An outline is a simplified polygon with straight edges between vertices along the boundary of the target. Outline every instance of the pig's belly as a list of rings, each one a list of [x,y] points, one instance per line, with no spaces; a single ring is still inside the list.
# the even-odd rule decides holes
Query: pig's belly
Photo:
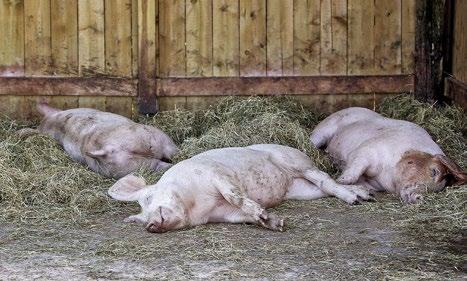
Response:
[[[254,200],[262,206],[266,208],[272,207],[277,205],[284,201],[288,189],[292,183],[293,179],[289,176],[281,169],[272,164],[266,164],[261,167],[251,167],[247,173],[241,173],[240,177],[250,199]]]
[[[84,155],[82,155],[80,147],[77,141],[66,137],[62,140],[62,144],[65,151],[70,155],[72,159],[81,163],[85,164],[86,162]]]

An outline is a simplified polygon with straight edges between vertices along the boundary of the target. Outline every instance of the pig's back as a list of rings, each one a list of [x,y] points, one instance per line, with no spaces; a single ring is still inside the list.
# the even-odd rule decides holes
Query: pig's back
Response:
[[[160,181],[167,180],[176,180],[178,186],[185,186],[189,188],[197,188],[201,192],[209,190],[216,190],[216,186],[225,183],[232,185],[242,191],[247,193],[249,198],[256,201],[264,207],[270,207],[281,203],[293,178],[283,167],[272,161],[270,153],[247,148],[234,148],[236,147],[211,150],[197,155],[175,165],[166,172]]]

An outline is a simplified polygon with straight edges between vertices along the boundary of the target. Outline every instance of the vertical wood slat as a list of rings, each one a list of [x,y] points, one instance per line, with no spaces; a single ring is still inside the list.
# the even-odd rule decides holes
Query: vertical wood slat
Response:
[[[1,36],[0,43],[0,76],[19,76],[24,75],[24,8],[23,1],[0,1],[0,32]]]
[[[401,19],[402,23],[401,31],[402,49],[402,58],[401,56],[402,71],[401,72],[405,74],[410,74],[414,72],[414,60],[415,38],[415,24],[416,20],[415,7],[415,0],[402,0],[402,15]]]
[[[213,5],[213,76],[239,76],[239,6],[238,0],[214,0]]]
[[[156,55],[158,42],[156,17],[158,13],[158,6],[156,0],[138,0],[138,51],[138,76],[139,80],[138,87],[138,106],[139,112],[145,114],[157,112],[157,105],[155,96],[156,90],[155,80],[157,73],[157,59]]]
[[[212,38],[212,0],[200,0],[196,1],[186,1],[186,44],[187,76],[197,77],[208,76],[212,76],[212,71],[213,67],[212,62]]]
[[[348,0],[348,74],[353,75],[370,75],[374,73],[374,50],[375,46],[374,37],[374,0]]]
[[[160,77],[182,77],[186,75],[186,63],[185,40],[185,0],[159,0],[159,31],[160,53]]]
[[[267,0],[267,76],[282,76],[293,75],[293,1],[271,0]]]
[[[347,72],[347,0],[321,0],[321,44],[320,67],[320,75],[345,75]]]
[[[79,40],[79,74],[82,76],[90,76],[96,74],[101,74],[105,73],[105,52],[104,29],[104,0],[79,0],[78,5],[78,18]]]
[[[139,0],[131,0],[131,49],[132,71],[132,75],[130,75],[134,78],[138,78],[138,61],[139,55],[138,48],[139,44],[138,35],[139,30],[138,21],[139,6],[138,4]]]
[[[452,73],[455,78],[467,84],[467,12],[467,1],[456,0],[454,10],[455,10],[453,47],[452,69]]]
[[[77,26],[78,22],[77,5],[78,5],[77,0],[51,0],[51,37],[52,59],[52,70],[54,74],[74,76],[78,74],[78,35]]]
[[[240,0],[240,76],[266,76],[266,0]]]
[[[320,55],[320,0],[294,0],[294,75],[314,75],[319,74],[320,68],[320,63],[319,59]]]
[[[131,43],[132,35],[131,25],[132,21],[131,17],[132,15],[132,0],[105,0],[105,50],[106,70],[106,74],[113,76],[124,77],[132,77],[132,41]]]
[[[24,0],[25,13],[25,72],[26,76],[45,76],[51,74],[51,33],[50,0]]]
[[[397,74],[401,73],[401,0],[375,0],[375,27],[374,31],[375,41],[375,68],[373,74]]]

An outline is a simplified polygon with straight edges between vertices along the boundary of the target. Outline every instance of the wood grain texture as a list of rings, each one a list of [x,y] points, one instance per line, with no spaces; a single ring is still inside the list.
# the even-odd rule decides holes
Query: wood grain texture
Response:
[[[106,97],[105,111],[125,116],[126,117],[131,118],[135,117],[136,113],[136,111],[134,111],[134,99],[131,97]]]
[[[238,0],[214,0],[213,5],[213,76],[239,76],[239,4]]]
[[[51,37],[52,59],[52,72],[57,75],[64,76],[74,76],[78,75],[78,31],[77,27],[78,23],[78,4],[77,0],[51,0]]]
[[[266,0],[240,0],[240,76],[266,76]]]
[[[79,97],[78,98],[78,107],[83,108],[91,108],[103,111],[105,111],[106,107],[106,101],[107,97],[103,96],[81,96]]]
[[[453,50],[452,69],[452,73],[455,78],[466,84],[467,84],[467,11],[467,1],[456,0],[455,3],[455,12],[454,27]]]
[[[181,0],[159,0],[159,31],[160,53],[160,77],[182,77],[186,75],[186,61],[185,38],[185,1]]]
[[[402,13],[401,8],[401,0],[375,0],[375,27],[374,31],[375,45],[374,54],[375,52],[375,65],[374,74],[396,74],[401,73],[401,17]]]
[[[347,73],[347,0],[321,0],[321,40],[320,71],[321,75],[342,75]]]
[[[293,1],[269,0],[267,2],[267,76],[282,76],[293,75],[293,33],[294,35],[293,26]]]
[[[105,73],[105,51],[104,28],[104,0],[78,0],[78,13],[79,21],[78,19],[79,37],[79,72],[80,76],[85,76],[100,75]]]
[[[137,95],[137,79],[119,78],[93,77],[86,78],[80,77],[67,77],[63,78],[55,77],[10,77],[8,78],[0,77],[0,95],[21,95],[60,96],[133,96]]]
[[[0,1],[0,32],[1,36],[0,45],[0,76],[20,76],[24,75],[24,8],[23,1]]]
[[[195,77],[212,76],[213,70],[212,58],[213,54],[212,50],[213,48],[212,23],[212,0],[200,0],[196,1],[186,1],[186,36],[187,44],[186,48],[187,66],[187,76]]]
[[[415,38],[415,24],[416,20],[415,5],[415,0],[402,0],[402,13],[401,20],[402,28],[401,26],[402,51],[401,49],[402,55],[401,59],[402,69],[402,73],[406,74],[410,74],[414,72],[414,60]]]
[[[51,25],[50,0],[24,0],[25,14],[25,72],[26,76],[45,76],[51,74]]]
[[[365,75],[372,74],[375,68],[374,65],[375,60],[374,53],[375,44],[374,39],[374,17],[375,13],[374,8],[374,0],[348,0],[348,74]]]
[[[111,76],[122,77],[132,77],[132,53],[131,49],[132,45],[132,31],[131,27],[132,21],[132,0],[105,0],[105,66],[106,74]]]
[[[138,110],[142,113],[155,113],[157,110],[157,105],[155,97],[155,78],[157,74],[157,62],[156,53],[158,41],[156,16],[158,11],[158,6],[156,0],[139,0],[138,3],[138,39],[138,63],[139,67],[138,74]]]
[[[158,79],[157,84],[157,96],[194,96],[239,95],[243,96],[254,95],[275,95],[279,94],[294,95],[305,94],[312,95],[327,94],[325,95],[344,94],[352,94],[363,93],[367,94],[380,93],[394,93],[413,92],[413,77],[410,75],[384,75],[382,76],[328,76],[274,77],[222,77],[200,78],[182,78]]]
[[[320,0],[294,0],[294,75],[317,75],[320,71]]]

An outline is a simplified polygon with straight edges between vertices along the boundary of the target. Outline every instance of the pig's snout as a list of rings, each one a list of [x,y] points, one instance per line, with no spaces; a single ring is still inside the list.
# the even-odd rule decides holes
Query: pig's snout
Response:
[[[150,223],[146,226],[146,230],[149,232],[154,233],[163,233],[167,231],[167,230],[163,228],[161,223],[157,223],[158,222],[154,223]]]

